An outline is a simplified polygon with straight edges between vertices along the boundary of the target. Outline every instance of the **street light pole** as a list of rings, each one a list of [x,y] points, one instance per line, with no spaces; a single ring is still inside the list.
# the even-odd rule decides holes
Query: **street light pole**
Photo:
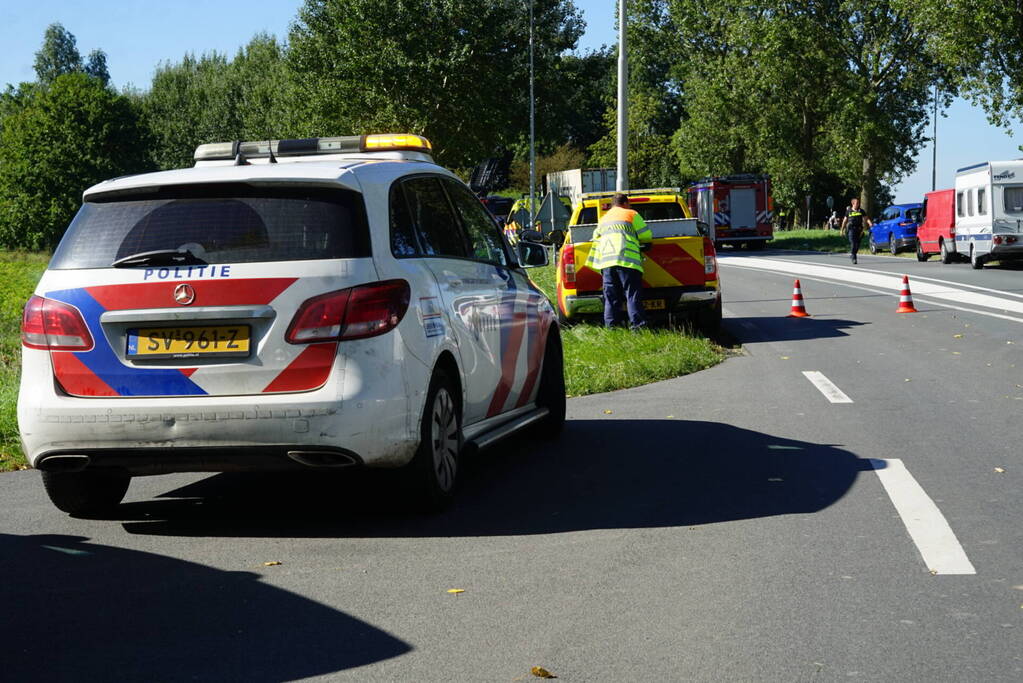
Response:
[[[626,31],[627,22],[626,9],[626,0],[619,0],[619,41],[618,76],[617,149],[617,164],[616,191],[621,192],[628,190],[627,146],[628,138],[628,81]]]
[[[534,80],[534,28],[533,24],[534,0],[529,0],[529,67],[530,71],[529,80],[529,111],[530,145],[529,149],[530,163],[529,212],[530,220],[528,229],[532,230],[535,220],[534,195],[536,186],[535,141],[535,125]]]
[[[938,94],[937,84],[935,84],[934,89],[933,122],[932,149],[932,192],[936,190],[936,155],[937,133]]]

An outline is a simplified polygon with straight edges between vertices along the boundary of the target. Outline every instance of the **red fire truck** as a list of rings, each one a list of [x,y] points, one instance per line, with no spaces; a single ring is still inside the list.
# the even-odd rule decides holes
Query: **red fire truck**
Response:
[[[737,174],[728,176],[704,178],[687,189],[687,199],[691,213],[711,227],[716,249],[726,244],[738,248],[744,244],[750,249],[762,249],[773,236],[773,200],[770,193],[770,181],[768,176],[756,174]]]

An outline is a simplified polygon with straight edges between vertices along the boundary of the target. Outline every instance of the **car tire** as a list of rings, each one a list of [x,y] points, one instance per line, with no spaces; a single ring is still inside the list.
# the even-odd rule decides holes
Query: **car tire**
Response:
[[[971,267],[976,270],[980,270],[984,267],[985,259],[984,257],[977,254],[972,244],[971,246],[969,258]]]
[[[951,264],[953,259],[953,253],[949,249],[945,240],[941,240],[939,245],[940,249],[940,254],[942,264]]]
[[[711,337],[717,334],[720,330],[723,316],[721,299],[718,296],[713,306],[701,309],[696,315],[696,323],[697,327],[704,336]]]
[[[110,512],[123,500],[130,483],[130,476],[126,475],[86,470],[78,472],[42,472],[43,486],[52,503],[61,511],[77,517],[88,517]]]
[[[889,233],[888,237],[889,253],[894,256],[898,254],[898,248],[895,240],[893,235]]]
[[[443,369],[438,368],[434,373],[427,394],[420,427],[420,443],[406,473],[413,496],[419,508],[426,512],[440,512],[452,502],[457,485],[463,445],[460,399],[454,383]]]
[[[919,262],[924,262],[929,259],[929,255],[923,252],[922,242],[918,238],[916,246],[916,257]]]
[[[549,332],[543,360],[536,402],[537,408],[546,408],[549,414],[537,426],[536,433],[539,437],[549,440],[557,439],[563,429],[566,417],[566,388],[564,374],[563,348],[560,337],[555,328]]]
[[[869,250],[872,255],[876,255],[878,253],[878,249],[877,245],[874,240],[872,233],[868,239],[868,246]]]

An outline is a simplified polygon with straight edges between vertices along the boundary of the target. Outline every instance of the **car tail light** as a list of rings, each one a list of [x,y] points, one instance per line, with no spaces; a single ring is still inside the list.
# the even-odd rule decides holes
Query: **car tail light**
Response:
[[[716,279],[716,253],[712,241],[706,238],[705,237],[704,242],[705,275],[707,280],[711,280]]]
[[[33,295],[27,303],[24,310],[21,327],[21,336],[23,345],[29,348],[56,351],[87,351],[93,348],[93,339],[79,310],[69,304]]]
[[[563,249],[560,258],[560,265],[562,272],[562,279],[564,283],[574,285],[576,281],[576,271],[574,246],[570,244],[566,244]]]
[[[337,291],[318,296],[304,302],[296,314],[286,334],[286,340],[293,345],[327,341],[342,341],[366,338],[386,333],[398,325],[407,311],[410,298],[409,284],[403,280],[389,280]]]
[[[910,226],[908,225],[913,225],[913,221],[904,221],[897,224],[901,227]]]
[[[1002,237],[999,235],[997,235],[993,237],[993,243],[996,245],[1001,245],[1003,241]]]

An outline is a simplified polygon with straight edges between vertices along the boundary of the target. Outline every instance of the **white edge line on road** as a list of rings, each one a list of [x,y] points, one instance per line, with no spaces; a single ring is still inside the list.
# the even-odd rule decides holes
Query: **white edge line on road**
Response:
[[[842,391],[822,373],[818,371],[803,371],[802,374],[832,403],[853,403],[852,399]]]
[[[942,513],[907,469],[901,459],[870,459],[871,464],[922,557],[929,571],[936,574],[973,575],[977,573]]]
[[[911,275],[911,280],[950,285],[954,288],[964,288],[993,293],[1005,296],[1023,299],[1023,294],[965,283],[946,280],[918,274]],[[805,264],[810,263],[840,270],[854,270],[858,272],[867,272],[882,275],[890,275],[898,277],[906,273],[868,268],[857,266],[853,269],[847,264],[841,264],[821,263],[802,261],[790,258],[775,258],[775,260],[796,264]],[[726,262],[730,257],[725,257]]]
[[[915,297],[915,301],[923,304],[936,306],[984,316],[1002,319],[1020,323],[1023,323],[1023,318],[1016,317],[982,310],[972,309]],[[892,292],[836,280],[815,276],[802,275],[798,279],[834,285],[839,285],[845,287],[887,296],[893,296]],[[791,277],[790,274],[734,264],[727,264],[732,267],[769,273]]]

